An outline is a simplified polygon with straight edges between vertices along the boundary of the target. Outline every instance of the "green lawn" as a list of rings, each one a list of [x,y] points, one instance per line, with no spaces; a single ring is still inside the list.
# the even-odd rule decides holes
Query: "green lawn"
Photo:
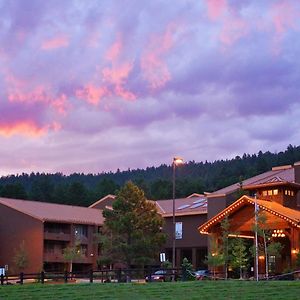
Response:
[[[47,284],[43,285],[39,284],[31,284],[7,286],[0,286],[0,299],[12,299],[16,300],[35,299],[41,300],[46,299],[63,299],[65,300],[70,299],[74,300],[85,299],[128,299],[132,300],[149,299],[215,299],[273,299],[291,299],[293,300],[300,299],[300,281],[280,281],[258,282],[260,283],[245,281],[201,281],[197,282],[178,282],[139,284],[114,284],[110,283],[106,284],[95,283],[91,284],[55,284],[57,285]]]

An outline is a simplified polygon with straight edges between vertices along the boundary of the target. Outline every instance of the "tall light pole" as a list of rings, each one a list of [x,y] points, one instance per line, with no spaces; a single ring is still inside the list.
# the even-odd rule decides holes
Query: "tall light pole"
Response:
[[[183,164],[183,159],[179,157],[174,157],[173,160],[172,164],[173,174],[173,215],[172,213],[173,221],[173,227],[172,252],[172,268],[174,269],[176,265],[176,231],[175,212],[175,176],[176,166],[182,164]]]
[[[258,259],[258,207],[257,200],[257,196],[255,193],[255,273],[256,281],[260,280],[259,279],[259,273],[258,266],[259,268]]]

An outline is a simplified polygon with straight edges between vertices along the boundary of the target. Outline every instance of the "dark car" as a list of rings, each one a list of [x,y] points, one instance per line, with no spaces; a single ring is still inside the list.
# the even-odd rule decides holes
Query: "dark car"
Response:
[[[157,271],[152,274],[151,275],[151,281],[164,282],[165,281],[170,281],[171,279],[171,274],[170,274],[165,270],[159,270]],[[149,282],[150,280],[149,281],[149,276],[146,276],[145,280],[147,281],[145,282]]]
[[[211,274],[209,270],[199,270],[194,273],[196,280],[200,280],[209,279],[211,278]]]

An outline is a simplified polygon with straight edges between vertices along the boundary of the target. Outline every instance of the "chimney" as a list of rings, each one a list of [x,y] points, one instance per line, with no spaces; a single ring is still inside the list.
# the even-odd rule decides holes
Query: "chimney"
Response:
[[[300,185],[300,161],[295,163],[294,164],[294,173],[295,179],[294,177],[295,183],[299,183]]]

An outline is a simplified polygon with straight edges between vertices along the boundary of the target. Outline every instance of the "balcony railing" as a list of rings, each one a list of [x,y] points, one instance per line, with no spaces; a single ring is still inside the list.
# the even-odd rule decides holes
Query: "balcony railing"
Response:
[[[45,231],[44,234],[44,239],[49,240],[66,241],[70,241],[71,239],[71,235],[66,233],[60,232],[62,233],[57,233],[49,232]]]

